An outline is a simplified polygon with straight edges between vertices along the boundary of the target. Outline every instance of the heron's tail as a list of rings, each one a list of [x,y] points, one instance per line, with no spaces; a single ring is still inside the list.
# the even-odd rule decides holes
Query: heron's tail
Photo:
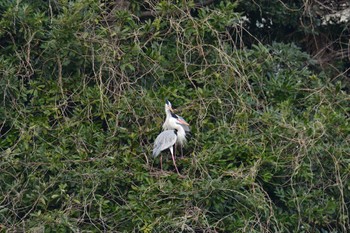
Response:
[[[153,150],[152,157],[154,158],[156,157],[160,154],[161,150],[160,152],[159,148],[154,148]]]

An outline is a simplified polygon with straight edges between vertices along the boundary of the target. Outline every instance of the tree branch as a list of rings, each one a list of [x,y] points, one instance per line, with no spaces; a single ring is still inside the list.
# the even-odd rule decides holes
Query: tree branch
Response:
[[[151,17],[155,17],[161,14],[160,13],[159,11],[145,11],[141,13],[139,17],[142,18]],[[196,9],[204,7],[211,4],[215,2],[217,0],[205,0],[207,1],[196,3],[195,4],[194,9]]]

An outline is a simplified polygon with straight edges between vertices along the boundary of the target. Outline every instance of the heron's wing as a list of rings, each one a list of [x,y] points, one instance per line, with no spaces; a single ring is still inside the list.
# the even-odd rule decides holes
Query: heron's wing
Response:
[[[174,131],[175,130],[168,130],[164,131],[158,135],[154,143],[153,152],[153,157],[154,157],[158,156],[160,152],[166,149],[167,149],[175,144],[177,137],[177,136]]]

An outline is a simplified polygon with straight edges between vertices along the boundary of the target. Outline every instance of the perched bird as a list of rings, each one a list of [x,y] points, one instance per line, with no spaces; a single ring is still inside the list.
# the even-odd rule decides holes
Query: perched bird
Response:
[[[163,130],[169,130],[176,129],[173,127],[172,120],[173,119],[180,119],[180,120],[185,123],[181,124],[181,125],[185,132],[185,135],[178,138],[177,144],[179,144],[181,149],[181,157],[183,157],[183,148],[187,141],[186,138],[186,133],[189,133],[190,131],[189,125],[181,116],[174,114],[174,110],[172,109],[172,105],[169,100],[166,100],[165,107],[166,118],[164,123],[163,124]]]
[[[167,149],[169,149],[171,153],[172,157],[173,163],[178,174],[180,175],[180,174],[176,165],[176,164],[173,147],[178,141],[184,138],[185,138],[185,131],[182,125],[188,125],[188,123],[175,116],[170,118],[168,123],[171,128],[172,126],[172,130],[166,130],[160,133],[157,137],[154,143],[153,152],[152,157],[156,157],[163,151]],[[162,166],[162,156],[160,160],[161,162],[161,168]]]

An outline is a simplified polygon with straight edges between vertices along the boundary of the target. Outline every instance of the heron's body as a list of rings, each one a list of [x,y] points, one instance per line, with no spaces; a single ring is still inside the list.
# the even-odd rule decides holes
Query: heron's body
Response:
[[[176,142],[178,137],[177,135],[177,131],[175,130],[167,130],[165,131],[164,131],[160,134],[157,137],[154,143],[153,153],[152,155],[153,157],[157,157],[160,153],[162,151],[168,149],[170,149],[171,153],[173,153],[173,146]]]

